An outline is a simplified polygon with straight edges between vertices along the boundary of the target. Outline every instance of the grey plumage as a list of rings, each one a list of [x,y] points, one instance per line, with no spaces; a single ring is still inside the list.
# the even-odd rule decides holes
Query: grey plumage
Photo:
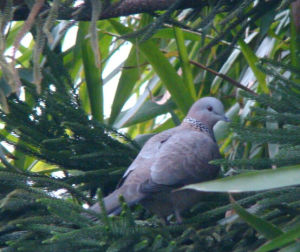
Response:
[[[112,193],[104,198],[104,204],[106,209],[109,214],[118,214],[121,210],[119,199],[121,194],[129,205],[140,203],[152,212],[164,219],[172,213],[175,213],[178,222],[181,222],[180,212],[190,207],[201,199],[202,194],[198,192],[190,190],[175,191],[173,190],[188,184],[214,179],[217,175],[220,167],[209,164],[209,161],[220,158],[219,150],[214,138],[213,131],[213,127],[218,120],[227,120],[224,114],[224,109],[222,104],[218,99],[211,97],[205,97],[194,103],[184,121],[179,126],[162,132],[149,139],[140,152],[137,157],[129,167],[123,176],[123,180],[117,189]],[[100,212],[100,208],[97,203],[90,208],[96,212]]]

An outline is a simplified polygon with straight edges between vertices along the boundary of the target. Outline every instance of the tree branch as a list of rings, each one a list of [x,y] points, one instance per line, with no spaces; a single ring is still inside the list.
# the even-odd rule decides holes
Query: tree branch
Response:
[[[227,81],[235,86],[248,92],[256,96],[259,95],[252,90],[240,83],[236,81],[228,76],[221,73],[217,72],[212,69],[211,69],[200,63],[192,60],[190,60],[190,63],[196,66],[213,74]]]
[[[116,17],[125,16],[141,13],[151,13],[160,10],[166,10],[177,0],[120,0],[119,2],[105,6],[104,5],[103,11],[99,18],[99,20],[107,19]],[[63,20],[91,21],[91,6],[87,0],[83,5],[76,7],[64,7],[60,8],[58,15],[58,20]],[[202,8],[207,5],[209,1],[205,1],[185,0],[178,7],[178,9],[195,8]],[[15,11],[13,20],[16,21],[26,20],[30,11],[26,5],[24,3]],[[43,12],[48,10],[50,7],[45,4],[41,11]]]

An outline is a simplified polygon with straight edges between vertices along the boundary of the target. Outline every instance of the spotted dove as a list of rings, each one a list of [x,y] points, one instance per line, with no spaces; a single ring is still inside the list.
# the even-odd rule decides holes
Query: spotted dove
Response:
[[[220,158],[219,150],[213,132],[213,126],[220,120],[229,121],[225,115],[223,105],[218,99],[211,97],[206,97],[200,99],[193,104],[184,120],[179,126],[162,132],[154,136],[148,140],[136,158],[126,171],[118,188],[113,192],[104,198],[104,204],[108,214],[116,215],[120,213],[121,209],[119,198],[121,194],[129,206],[139,203],[152,212],[165,220],[170,214],[175,213],[177,222],[182,223],[180,212],[191,207],[200,200],[203,194],[199,192],[190,190],[173,190],[189,184],[215,179],[219,171],[219,167],[208,163],[212,160]],[[98,202],[90,208],[97,212],[101,211]]]

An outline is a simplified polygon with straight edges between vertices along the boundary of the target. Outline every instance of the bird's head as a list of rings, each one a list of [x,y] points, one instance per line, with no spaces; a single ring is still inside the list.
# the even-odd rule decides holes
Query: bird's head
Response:
[[[212,97],[204,97],[195,102],[190,109],[186,117],[190,117],[199,121],[211,128],[219,121],[221,120],[226,121],[231,121],[225,116],[224,107],[221,101],[216,98]]]

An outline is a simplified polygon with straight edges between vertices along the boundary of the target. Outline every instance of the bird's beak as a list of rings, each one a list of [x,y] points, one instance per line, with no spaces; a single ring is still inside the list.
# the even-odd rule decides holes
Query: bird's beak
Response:
[[[231,122],[231,120],[227,117],[224,115],[222,120],[226,122]]]

